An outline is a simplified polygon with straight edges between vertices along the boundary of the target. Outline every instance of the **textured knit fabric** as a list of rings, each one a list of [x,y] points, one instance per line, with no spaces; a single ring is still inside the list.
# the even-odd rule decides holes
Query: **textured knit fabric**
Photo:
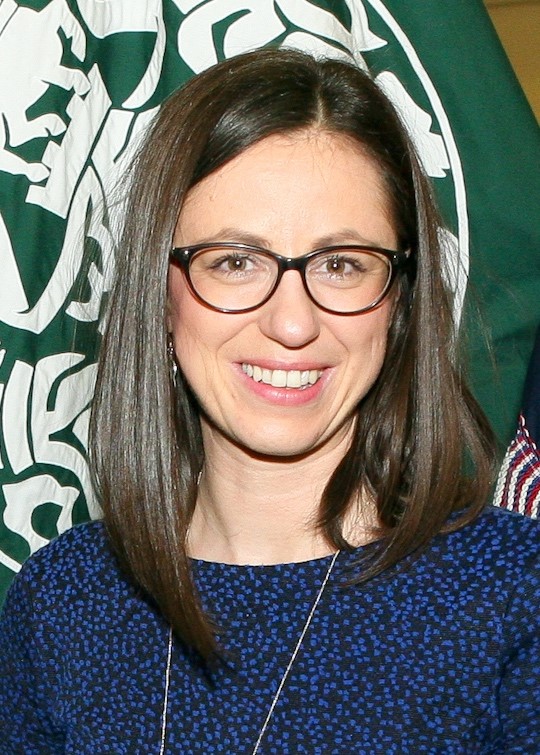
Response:
[[[538,523],[503,510],[490,509],[473,524],[453,534],[438,536],[418,559],[356,588],[342,586],[362,550],[340,555],[259,750],[262,755],[388,753],[540,753],[540,595],[540,528]],[[0,653],[0,753],[24,755],[66,753],[81,755],[159,753],[169,628],[120,575],[109,550],[101,523],[76,527],[31,557],[12,587],[2,619]],[[234,566],[196,561],[192,567],[205,606],[221,624],[221,643],[227,650],[229,661],[210,678],[176,643],[173,652],[165,752],[250,754],[290,656],[330,562],[327,558],[302,563],[271,566]]]

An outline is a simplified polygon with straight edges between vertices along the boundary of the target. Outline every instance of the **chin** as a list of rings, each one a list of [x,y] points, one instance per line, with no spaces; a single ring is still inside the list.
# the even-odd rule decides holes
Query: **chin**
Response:
[[[289,432],[285,434],[273,436],[271,432],[260,438],[255,438],[251,435],[248,439],[244,437],[235,439],[238,446],[252,456],[262,458],[273,458],[279,460],[299,458],[308,456],[323,448],[327,443],[331,443],[331,439],[322,438],[318,436],[310,438],[300,439]]]

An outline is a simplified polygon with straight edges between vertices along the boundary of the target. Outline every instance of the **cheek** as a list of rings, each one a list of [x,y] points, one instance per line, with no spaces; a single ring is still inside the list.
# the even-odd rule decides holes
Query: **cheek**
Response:
[[[187,285],[185,281],[184,275],[179,268],[172,264],[169,266],[167,286],[167,309],[168,327],[171,332],[173,332],[181,319],[181,313],[185,306],[185,301],[189,293]]]
[[[178,364],[188,382],[196,393],[208,389],[212,379],[216,372],[220,350],[231,336],[230,329],[236,323],[229,316],[212,310],[200,303],[194,296],[188,286],[181,271],[173,269],[169,275],[168,298],[168,323],[172,338]]]
[[[180,301],[176,300],[171,308],[169,320],[177,361],[185,376],[189,377],[190,370],[204,358],[204,353],[210,346],[208,332],[204,324],[204,315],[197,311],[197,304],[189,300],[189,296]]]
[[[180,367],[186,376],[186,367],[195,361],[200,350],[197,345],[202,342],[199,330],[202,318],[197,316],[197,310],[202,308],[192,295],[185,281],[183,273],[172,265],[169,272],[168,291],[168,327],[172,335],[177,361]]]
[[[388,331],[392,320],[393,308],[393,302],[389,301],[375,311],[358,316],[357,322],[348,324],[347,333],[347,338],[349,357],[356,371],[356,378],[363,379],[371,384],[376,380],[385,358],[387,345]]]
[[[199,405],[204,405],[206,396],[214,395],[212,377],[215,373],[215,363],[213,345],[209,341],[200,317],[194,317],[193,306],[186,302],[186,307],[175,308],[171,330],[176,360],[180,371],[196,398]]]
[[[375,348],[385,348],[388,332],[392,321],[394,310],[394,301],[389,299],[383,302],[377,309],[371,311],[357,316],[357,323],[352,323],[349,334],[351,347],[354,351],[354,343],[358,344],[358,350],[362,350],[365,345],[370,344]]]
[[[197,301],[189,288],[182,271],[172,265],[169,271],[168,290],[168,324],[177,348],[181,342],[184,347],[191,348],[192,344],[202,337],[201,330],[204,334],[204,323],[209,311]],[[179,360],[182,354],[177,353]]]

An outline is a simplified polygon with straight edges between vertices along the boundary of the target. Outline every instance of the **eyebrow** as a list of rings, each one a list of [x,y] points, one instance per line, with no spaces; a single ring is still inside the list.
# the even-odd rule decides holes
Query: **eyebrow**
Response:
[[[232,226],[228,226],[220,229],[215,233],[200,239],[195,243],[213,243],[221,241],[242,243],[251,246],[256,246],[270,250],[273,246],[266,238]],[[311,245],[312,249],[317,249],[342,244],[357,244],[364,246],[383,248],[381,244],[361,235],[356,229],[345,228],[338,231],[316,238]]]

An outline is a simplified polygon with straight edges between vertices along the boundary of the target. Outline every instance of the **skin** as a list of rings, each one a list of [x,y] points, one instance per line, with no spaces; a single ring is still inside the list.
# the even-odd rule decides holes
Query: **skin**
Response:
[[[169,279],[169,322],[178,362],[201,405],[205,466],[189,539],[189,552],[195,557],[232,563],[273,563],[304,560],[328,554],[331,550],[315,525],[319,499],[328,478],[347,449],[357,405],[376,380],[382,365],[394,298],[392,292],[374,311],[350,317],[323,312],[308,298],[297,271],[287,271],[273,297],[257,311],[240,314],[223,314],[203,306],[190,292],[181,270],[172,264]],[[217,240],[253,243],[291,257],[328,245],[359,243],[395,249],[397,241],[381,179],[375,165],[359,148],[340,136],[312,130],[298,134],[266,138],[196,185],[189,193],[179,217],[174,243],[179,246]],[[271,369],[318,369],[323,376],[306,392],[255,383],[241,371],[242,362]],[[369,540],[370,511],[365,507],[353,507],[347,529],[354,543]]]

